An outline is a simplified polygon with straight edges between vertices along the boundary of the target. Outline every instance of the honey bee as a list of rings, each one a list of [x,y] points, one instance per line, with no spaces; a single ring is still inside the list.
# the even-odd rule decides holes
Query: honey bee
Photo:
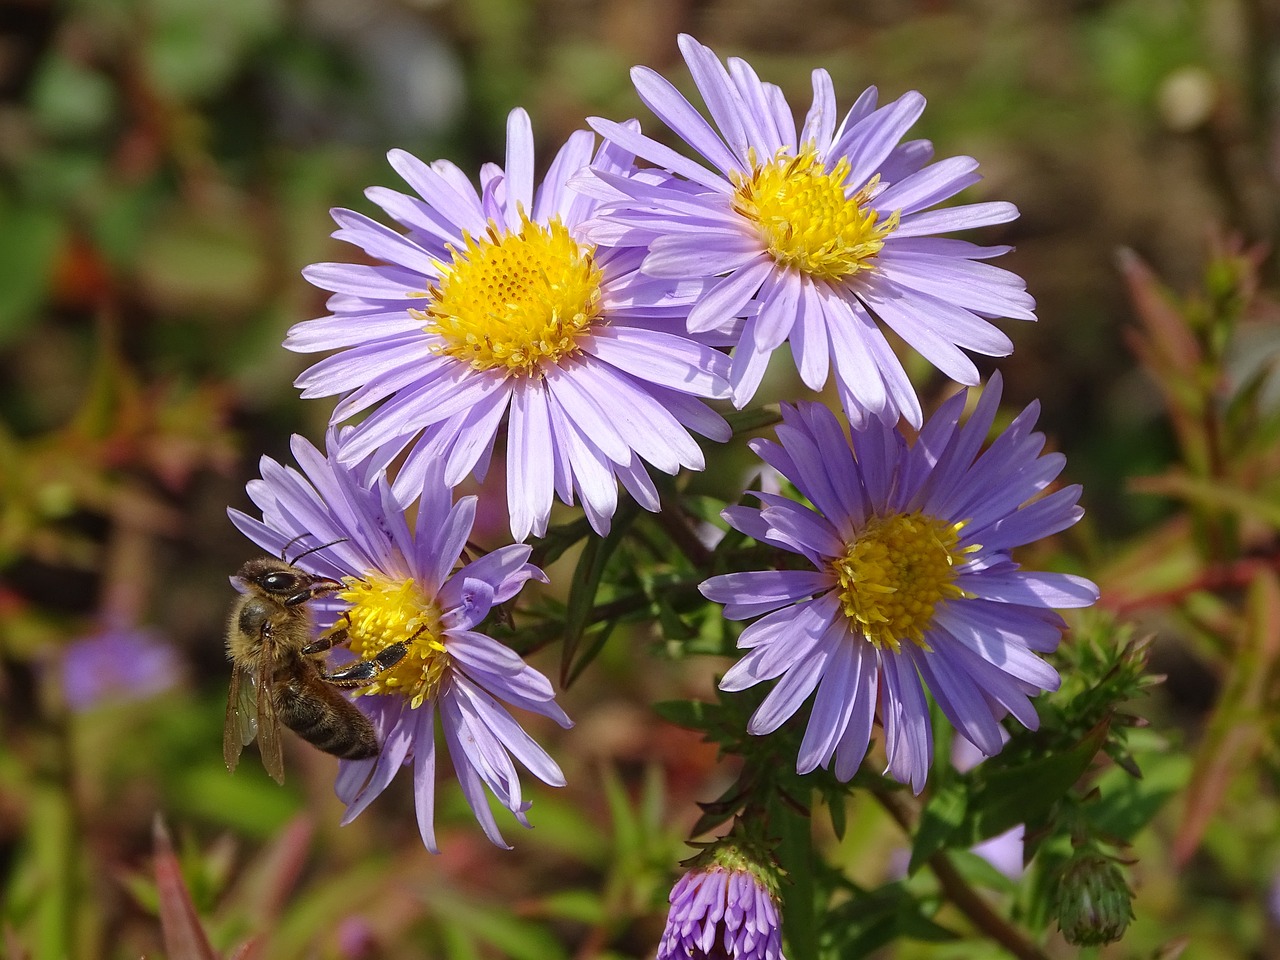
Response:
[[[257,737],[264,768],[280,784],[284,778],[280,721],[317,748],[344,759],[356,760],[376,757],[380,748],[371,722],[338,689],[365,686],[405,656],[406,644],[390,645],[373,659],[356,661],[332,673],[326,671],[325,652],[346,641],[346,630],[340,627],[314,640],[310,601],[342,589],[342,582],[306,572],[282,558],[260,557],[246,562],[234,576],[247,590],[236,600],[228,619],[226,646],[233,667],[223,735],[224,759],[229,771],[234,771],[243,747]]]

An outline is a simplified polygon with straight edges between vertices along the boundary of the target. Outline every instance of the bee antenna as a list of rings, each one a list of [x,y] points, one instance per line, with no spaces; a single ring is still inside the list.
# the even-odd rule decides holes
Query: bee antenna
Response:
[[[280,559],[285,562],[289,562],[286,557],[288,549],[294,544],[309,535],[305,532],[296,536],[283,545],[280,555]]]
[[[342,537],[328,542],[317,545],[302,552],[295,556],[292,561],[288,561],[291,565],[295,565],[300,559],[308,555],[342,542],[346,542],[348,538]],[[298,537],[295,537],[286,547],[299,539],[307,534],[303,534]],[[282,560],[284,559],[282,554]]]

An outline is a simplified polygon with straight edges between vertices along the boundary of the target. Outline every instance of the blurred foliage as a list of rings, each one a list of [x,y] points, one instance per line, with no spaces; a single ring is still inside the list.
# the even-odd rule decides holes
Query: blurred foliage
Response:
[[[1279,958],[1280,901],[1280,389],[1276,383],[1280,6],[1272,0],[934,0],[896,4],[726,2],[463,0],[9,0],[0,7],[0,871],[0,950],[16,958],[616,958],[652,955],[685,839],[711,836],[750,802],[766,802],[782,868],[791,960],[821,956]],[[330,758],[296,747],[284,790],[250,765],[227,777],[218,752],[227,671],[221,650],[228,577],[247,551],[224,517],[262,453],[282,457],[291,431],[319,437],[328,408],[300,403],[291,384],[303,363],[278,347],[288,324],[321,314],[324,299],[298,277],[305,263],[341,257],[326,212],[334,204],[365,209],[361,188],[392,180],[381,154],[393,146],[471,166],[496,157],[506,111],[519,103],[532,111],[544,156],[587,116],[640,114],[626,68],[671,66],[680,29],[752,63],[800,102],[814,64],[831,69],[843,104],[866,83],[931,98],[920,129],[946,152],[979,156],[987,181],[974,194],[1015,200],[1024,214],[999,237],[1039,301],[1040,324],[1010,330],[1018,349],[1003,369],[1010,408],[1040,397],[1044,427],[1085,486],[1086,524],[1027,560],[1086,573],[1102,585],[1104,614],[1079,622],[1057,658],[1065,689],[1041,701],[1042,730],[1017,732],[1003,755],[967,773],[948,772],[944,736],[931,786],[917,801],[863,771],[856,801],[830,779],[790,774],[791,729],[745,763],[731,759],[753,703],[713,692],[736,634],[697,602],[697,572],[708,558],[696,532],[741,492],[743,445],[711,450],[706,474],[680,480],[683,513],[619,513],[611,538],[595,541],[569,516],[539,548],[555,584],[499,634],[564,682],[575,730],[535,729],[569,775],[565,791],[535,790],[535,824],[510,853],[487,846],[455,788],[440,790],[441,857],[421,850],[406,791],[393,791],[341,830]],[[61,693],[58,665],[70,642],[104,625],[157,627],[192,669],[176,690],[81,711]],[[1136,895],[1126,939],[1088,955],[1068,945],[1040,904],[1081,849],[1120,864]],[[966,848],[1025,822],[1028,872],[1015,883]],[[910,370],[928,399],[945,388],[919,363]],[[780,369],[768,381],[776,397],[795,390]],[[718,550],[754,550],[731,534]]]

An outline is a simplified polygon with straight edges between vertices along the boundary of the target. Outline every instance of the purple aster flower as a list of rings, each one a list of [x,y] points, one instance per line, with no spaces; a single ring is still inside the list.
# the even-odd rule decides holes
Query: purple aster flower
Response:
[[[499,432],[505,432],[509,520],[514,539],[544,534],[554,495],[569,504],[577,497],[596,531],[606,533],[616,506],[618,481],[648,510],[658,510],[658,496],[644,463],[667,473],[704,468],[704,457],[690,430],[720,441],[731,435],[727,424],[698,398],[728,396],[726,355],[683,335],[684,302],[702,288],[696,282],[682,287],[638,273],[644,250],[596,247],[580,234],[599,202],[568,190],[566,180],[592,162],[595,137],[580,130],[559,150],[541,186],[535,189],[532,131],[527,113],[517,109],[509,115],[506,169],[485,165],[478,189],[448,161],[426,164],[403,151],[391,151],[388,160],[419,196],[373,187],[366,194],[405,229],[403,234],[347,209],[332,212],[341,229],[334,234],[380,262],[375,265],[316,264],[303,272],[312,283],[331,292],[331,316],[295,325],[284,345],[300,352],[337,350],[297,379],[305,397],[345,394],[333,413],[335,424],[372,407],[339,451],[345,463],[373,458],[383,465],[406,453],[394,485],[401,498],[416,496],[430,463],[441,462],[450,487],[471,473],[483,479]],[[633,160],[615,147],[605,146],[594,157],[600,168],[621,173]]]
[[[179,681],[183,671],[180,659],[174,650],[153,631],[141,628],[116,626],[73,642],[63,651],[60,666],[63,692],[68,706],[75,711],[89,710],[105,702],[142,699],[172,689]]]
[[[555,702],[551,683],[507,647],[474,629],[496,605],[512,599],[529,579],[546,580],[542,571],[527,562],[530,547],[510,544],[468,562],[464,552],[476,510],[476,497],[463,497],[455,504],[437,469],[425,473],[415,523],[411,528],[385,477],[368,464],[346,466],[296,435],[291,448],[301,471],[262,458],[262,479],[249,482],[248,494],[262,512],[261,521],[231,509],[230,518],[245,535],[276,557],[297,543],[320,547],[299,560],[302,569],[341,581],[345,587],[330,598],[314,601],[321,628],[345,627],[350,655],[371,660],[392,644],[406,643],[408,653],[359,690],[356,703],[373,721],[382,751],[373,759],[342,762],[335,786],[347,809],[343,823],[349,822],[386,788],[402,765],[412,763],[417,818],[426,848],[437,852],[433,821],[436,759],[435,726],[438,717],[447,751],[468,804],[490,840],[505,847],[483,791],[486,785],[522,825],[528,826],[514,759],[545,783],[561,787],[565,781],[558,766],[517,723],[502,702],[540,714],[567,728],[572,723]]]
[[[690,333],[712,330],[745,315],[731,370],[734,402],[741,408],[756,392],[772,351],[788,339],[803,381],[814,390],[824,386],[831,368],[850,422],[860,426],[867,414],[891,424],[904,416],[918,428],[923,418],[913,387],[875,319],[888,326],[944,373],[963,384],[978,384],[980,374],[961,348],[992,356],[1011,353],[1011,340],[988,321],[995,316],[1033,320],[1034,302],[1017,275],[981,262],[1010,250],[935,235],[1015,220],[1018,210],[1004,201],[931,209],[979,180],[973,158],[954,157],[930,164],[932,145],[925,140],[900,141],[925,108],[925,99],[915,91],[879,108],[875,87],[865,91],[838,125],[831,77],[821,68],[812,72],[814,98],[800,131],[779,88],[761,81],[746,61],[730,58],[727,69],[711,50],[687,35],[679,37],[681,50],[712,119],[710,123],[667,81],[649,68],[635,67],[632,77],[642,102],[709,164],[689,159],[640,133],[635,126],[593,117],[590,125],[608,140],[682,179],[635,177],[596,167],[600,197],[620,196],[587,231],[597,242],[649,244],[642,270],[652,277],[680,280],[720,278],[687,316]]]
[[[693,957],[702,960],[782,960],[780,924],[775,896],[750,869],[732,869],[717,865],[688,871],[677,881],[670,894],[670,911],[656,960],[686,960]]]
[[[959,424],[966,392],[956,394],[929,420],[912,446],[896,431],[872,419],[848,439],[834,414],[816,402],[784,407],[777,442],[754,440],[752,449],[793,483],[812,507],[780,495],[759,494],[763,508],[731,507],[722,512],[729,524],[761,542],[802,555],[812,568],[740,572],[711,578],[701,588],[733,620],[766,614],[743,632],[738,645],[750,651],[725,674],[720,687],[730,691],[781,678],[750,719],[751,734],[775,731],[817,690],[796,765],[801,774],[832,763],[839,780],[851,779],[866,754],[878,703],[891,775],[919,791],[924,785],[933,750],[925,685],[954,727],[988,757],[1003,747],[1001,720],[1007,712],[1033,730],[1039,721],[1029,698],[1058,686],[1058,675],[1036,655],[1054,650],[1065,624],[1053,609],[1090,606],[1099,596],[1094,583],[1073,575],[1024,571],[1011,557],[1011,549],[1063,530],[1081,517],[1078,485],[1044,493],[1066,463],[1062,454],[1040,455],[1045,437],[1032,429],[1039,409],[1033,403],[980,455],[999,403],[1002,382],[997,374],[983,393],[967,423]]]

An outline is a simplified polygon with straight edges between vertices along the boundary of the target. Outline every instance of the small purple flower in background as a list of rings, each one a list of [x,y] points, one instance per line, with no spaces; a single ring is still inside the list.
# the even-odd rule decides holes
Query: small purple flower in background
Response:
[[[932,145],[924,140],[900,141],[924,110],[925,99],[915,91],[877,109],[877,90],[865,90],[838,126],[832,81],[825,69],[812,72],[814,99],[800,132],[779,87],[761,81],[747,62],[731,57],[727,69],[710,49],[682,34],[679,47],[712,118],[709,122],[671,84],[649,68],[637,67],[631,73],[641,100],[711,166],[689,159],[638,132],[635,126],[592,117],[589,124],[606,139],[682,179],[677,184],[649,175],[631,178],[599,167],[592,172],[623,199],[607,205],[587,235],[601,242],[649,245],[643,272],[677,282],[721,278],[687,317],[692,334],[724,328],[745,316],[731,371],[734,403],[741,408],[755,394],[772,351],[789,339],[802,380],[812,389],[821,389],[833,367],[841,402],[855,427],[868,415],[893,425],[902,415],[918,428],[922,410],[909,379],[873,317],[891,328],[942,372],[963,384],[978,384],[979,372],[961,348],[996,357],[1011,353],[1012,342],[988,321],[995,316],[1034,320],[1034,303],[1019,276],[981,262],[1009,251],[935,235],[1015,220],[1018,210],[1004,201],[930,209],[978,181],[976,160],[961,155],[930,164]]]
[[[1065,623],[1052,609],[1088,606],[1099,596],[1095,584],[1075,575],[1022,571],[1010,550],[1065,529],[1081,517],[1078,485],[1041,495],[1066,464],[1062,454],[1040,455],[1045,437],[1033,430],[1038,405],[1032,404],[980,454],[1000,401],[1001,380],[996,374],[963,427],[964,391],[947,400],[910,446],[899,432],[873,420],[847,438],[834,413],[817,403],[785,405],[777,442],[752,440],[754,452],[790,480],[813,507],[786,497],[759,493],[763,508],[736,506],[722,512],[730,525],[757,540],[803,556],[813,568],[741,572],[711,578],[702,585],[703,595],[725,605],[725,616],[734,620],[766,615],[743,631],[738,646],[750,651],[722,678],[721,689],[733,691],[781,678],[750,719],[749,732],[764,735],[780,727],[817,690],[796,765],[800,774],[831,763],[839,780],[850,780],[867,752],[878,702],[890,774],[921,791],[934,753],[925,685],[955,728],[988,757],[1003,747],[1000,719],[1009,713],[1032,730],[1039,722],[1029,698],[1058,686],[1058,674],[1036,655],[1055,649]]]
[[[143,699],[170,689],[179,683],[183,673],[183,665],[175,650],[154,631],[135,627],[110,627],[99,633],[72,642],[62,652],[60,666],[62,688],[67,705],[74,711],[85,711],[105,703]]]
[[[556,763],[518,724],[501,702],[543,715],[568,728],[572,723],[556,703],[550,682],[504,645],[474,629],[496,605],[514,598],[529,579],[546,580],[540,569],[528,563],[529,546],[509,545],[463,563],[476,508],[475,496],[453,501],[437,470],[427,471],[413,529],[384,476],[366,464],[350,468],[296,436],[291,448],[301,471],[262,458],[262,479],[249,482],[247,492],[262,512],[261,522],[235,509],[228,512],[241,532],[274,556],[288,545],[302,542],[323,548],[307,554],[298,565],[312,572],[343,581],[346,587],[331,599],[314,601],[321,626],[346,628],[350,652],[367,660],[393,644],[407,643],[407,654],[360,691],[355,703],[372,719],[382,748],[376,759],[342,762],[335,787],[347,808],[343,823],[351,821],[388,785],[402,765],[412,762],[416,811],[424,845],[435,853],[434,811],[436,754],[435,725],[438,716],[448,753],[469,806],[492,843],[506,847],[485,797],[486,785],[522,825],[529,826],[513,757],[547,785],[562,786],[565,779]]]
[[[507,493],[513,538],[545,534],[553,499],[580,502],[596,532],[607,533],[616,506],[619,481],[646,510],[660,507],[646,463],[668,474],[705,467],[702,453],[690,430],[716,440],[729,439],[729,425],[699,399],[728,396],[728,357],[682,335],[684,309],[662,301],[674,285],[639,274],[643,249],[598,248],[582,238],[580,228],[599,203],[569,190],[566,181],[593,160],[594,137],[587,130],[572,134],[535,192],[532,130],[526,112],[517,109],[509,116],[506,167],[484,166],[479,191],[456,166],[444,161],[426,164],[402,151],[391,151],[388,159],[419,197],[373,187],[367,195],[408,231],[404,235],[352,211],[335,209],[336,237],[362,248],[378,265],[315,264],[303,272],[313,284],[336,293],[328,302],[333,315],[295,325],[284,345],[299,352],[340,351],[310,368],[297,381],[305,397],[345,394],[333,413],[334,424],[375,407],[347,436],[340,452],[343,461],[388,463],[407,451],[393,485],[403,500],[416,497],[431,463],[443,463],[445,483],[454,487],[469,474],[484,478],[499,431],[506,434]],[[619,173],[629,169],[633,158],[607,145],[594,155],[597,166]]]
[[[733,868],[719,864],[691,869],[676,882],[669,896],[670,907],[666,926],[656,960],[783,960],[780,923],[775,894],[755,872],[745,867]]]

